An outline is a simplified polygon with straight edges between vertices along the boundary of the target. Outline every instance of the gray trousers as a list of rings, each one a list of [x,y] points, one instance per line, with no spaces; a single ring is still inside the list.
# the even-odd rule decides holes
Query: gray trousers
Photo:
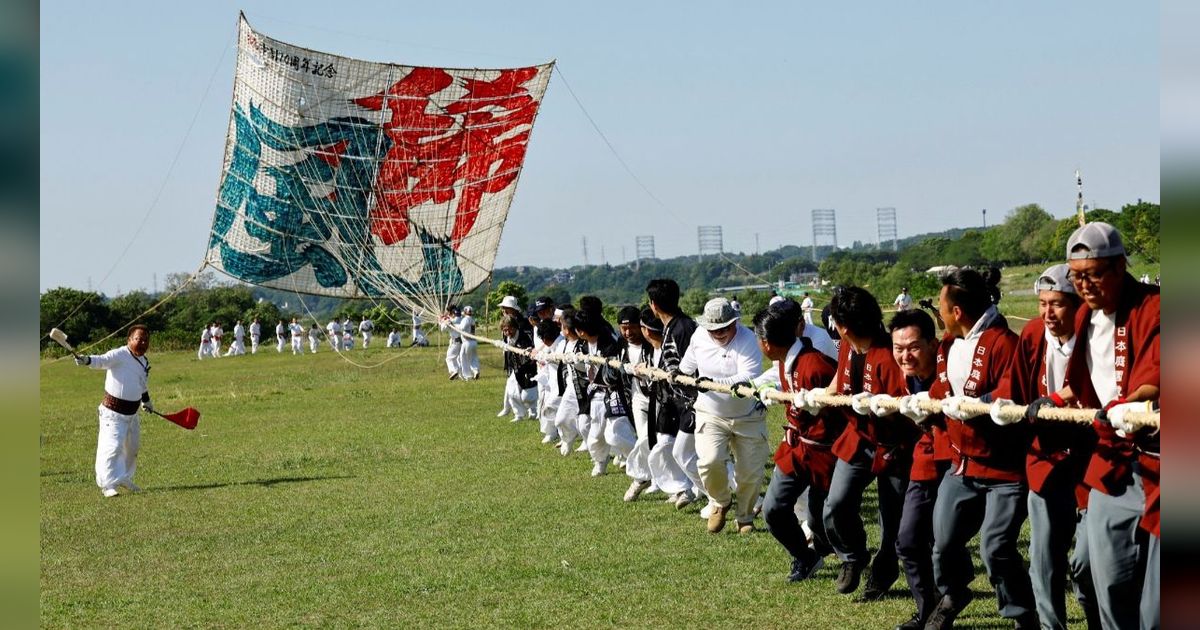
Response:
[[[1023,483],[963,477],[952,470],[942,478],[934,510],[934,576],[940,593],[962,601],[974,576],[974,570],[967,544],[976,533],[980,534],[980,550],[984,566],[996,593],[999,612],[1004,617],[1014,619],[1034,614],[1034,600],[1030,580],[1018,547],[1018,537],[1027,513],[1027,486]]]
[[[857,453],[850,464],[840,459],[836,463],[822,515],[829,542],[841,560],[865,566],[871,560],[861,513],[863,491],[877,476],[870,471],[873,453],[870,449]],[[878,514],[881,531],[880,547],[871,564],[871,574],[883,581],[894,580],[899,573],[896,543],[908,481],[906,469],[901,476],[884,474],[878,476]]]
[[[1071,576],[1077,598],[1086,614],[1090,628],[1100,627],[1094,588],[1092,582],[1086,531],[1086,512],[1081,515],[1077,512],[1073,480],[1063,477],[1049,480],[1040,493],[1029,491],[1028,505],[1031,534],[1029,547],[1030,577],[1041,627],[1062,630],[1067,629],[1067,620],[1065,595],[1067,576]],[[1075,540],[1074,554],[1069,555],[1073,536]]]
[[[783,474],[777,466],[773,471],[763,502],[763,517],[769,531],[793,558],[800,560],[807,566],[815,565],[819,554],[808,546],[805,534],[795,514],[794,507],[806,489],[808,490],[808,514],[814,515],[810,522],[813,533],[815,546],[822,549],[827,543],[827,536],[822,522],[814,516],[821,514],[826,494],[818,488],[812,487],[807,478]]]
[[[1135,474],[1132,483],[1120,489],[1113,497],[1095,489],[1090,492],[1087,525],[1087,533],[1091,564],[1091,571],[1103,628],[1119,629],[1138,628],[1147,629],[1159,627],[1159,540],[1138,527],[1146,505],[1141,478]]]

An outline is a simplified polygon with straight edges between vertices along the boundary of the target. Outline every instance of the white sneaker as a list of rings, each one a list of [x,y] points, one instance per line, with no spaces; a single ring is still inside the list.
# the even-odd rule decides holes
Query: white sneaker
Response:
[[[623,501],[628,502],[633,502],[649,487],[651,482],[648,480],[633,480],[623,497]]]
[[[591,477],[598,477],[606,474],[609,460],[605,459],[606,460],[600,462],[596,462],[591,472]]]
[[[571,441],[562,441],[559,448],[560,455],[565,457],[571,455]]]
[[[679,493],[675,502],[675,508],[681,510],[695,501],[696,497],[690,490],[686,490]]]
[[[705,519],[710,517],[716,505],[710,500],[706,505],[699,513],[700,518]]]
[[[119,495],[118,491],[114,486],[109,488],[104,488],[102,491],[103,496],[107,498],[115,497]]]

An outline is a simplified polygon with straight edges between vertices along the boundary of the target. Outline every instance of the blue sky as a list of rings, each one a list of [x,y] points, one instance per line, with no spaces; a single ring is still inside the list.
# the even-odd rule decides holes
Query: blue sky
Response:
[[[580,237],[587,236],[591,263],[633,258],[635,235],[654,235],[659,257],[696,253],[696,225],[723,225],[726,251],[753,252],[757,233],[761,249],[811,242],[811,209],[836,208],[839,244],[876,240],[876,207],[896,207],[900,236],[979,223],[982,208],[992,224],[1017,204],[1038,203],[1060,217],[1074,208],[1074,169],[1083,170],[1086,201],[1111,209],[1138,199],[1159,200],[1159,17],[1157,3],[1084,2],[760,3],[749,9],[716,2],[496,3],[299,2],[116,3],[48,2],[41,6],[41,288],[91,286],[110,294],[162,283],[166,273],[193,271],[202,260],[213,209],[228,118],[238,9],[264,34],[307,47],[365,59],[423,65],[503,67],[557,60],[562,74],[551,79],[495,264],[562,267],[582,263]],[[567,83],[629,167],[665,206],[648,196],[619,164],[565,87]]]

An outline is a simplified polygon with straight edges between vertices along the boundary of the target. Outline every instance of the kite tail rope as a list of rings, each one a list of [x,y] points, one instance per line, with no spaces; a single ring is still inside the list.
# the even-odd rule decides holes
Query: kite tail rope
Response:
[[[730,386],[707,381],[697,382],[696,378],[638,364],[626,364],[618,360],[580,353],[570,352],[555,353],[516,347],[501,341],[475,335],[459,330],[460,334],[492,345],[499,349],[539,360],[568,363],[588,363],[624,370],[631,370],[636,375],[655,381],[663,381],[674,384],[747,398],[760,396],[759,391],[754,386],[742,384]],[[1040,420],[1091,425],[1099,410],[1091,409],[1042,407],[1036,416]],[[1128,412],[1125,417],[1127,422],[1135,427],[1159,429],[1160,412]],[[852,397],[847,395],[819,393],[813,395],[814,400],[828,406],[851,406]],[[1001,406],[1000,413],[1005,419],[1018,420],[1025,418],[1026,405],[1011,404]],[[760,397],[769,398],[780,403],[793,403],[796,394],[773,390],[764,390]],[[984,415],[990,414],[992,404],[982,403],[964,403],[959,407],[963,412]],[[942,405],[940,400],[917,401],[920,408],[933,413],[942,413]],[[881,401],[878,406],[895,412],[899,411],[898,399],[887,401]]]

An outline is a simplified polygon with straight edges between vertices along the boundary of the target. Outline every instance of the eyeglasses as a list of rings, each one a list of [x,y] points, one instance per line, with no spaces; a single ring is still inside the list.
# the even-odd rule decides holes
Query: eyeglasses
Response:
[[[1109,265],[1095,271],[1087,272],[1081,272],[1072,270],[1067,273],[1068,280],[1075,284],[1096,284],[1101,279],[1108,274],[1112,267]]]

